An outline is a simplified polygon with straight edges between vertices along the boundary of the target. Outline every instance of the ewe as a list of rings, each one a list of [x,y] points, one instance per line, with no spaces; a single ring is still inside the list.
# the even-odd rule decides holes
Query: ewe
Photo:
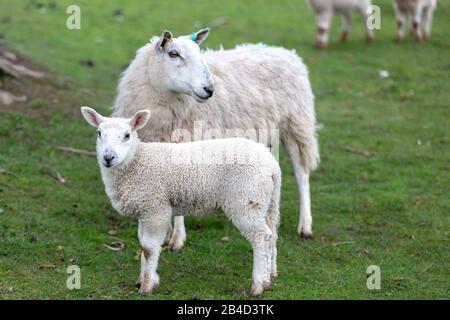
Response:
[[[417,42],[429,37],[431,30],[433,15],[437,5],[437,0],[394,0],[393,4],[396,15],[397,24],[396,41],[399,42],[403,40],[404,36],[404,28],[407,18],[409,17],[411,24],[411,32]],[[418,28],[421,22],[423,22],[422,31]]]
[[[141,294],[149,294],[159,283],[157,265],[162,245],[171,223],[172,215],[190,214],[197,215],[220,209],[249,241],[253,249],[253,280],[251,294],[257,295],[270,286],[271,279],[276,276],[276,251],[277,229],[279,222],[279,202],[281,182],[281,172],[277,161],[265,146],[247,139],[239,138],[208,140],[186,143],[143,143],[139,139],[136,131],[144,127],[151,113],[146,110],[139,111],[131,119],[103,117],[91,108],[82,107],[81,111],[87,122],[98,129],[97,148],[97,157],[106,192],[114,207],[119,213],[136,217],[139,221],[138,237],[143,251],[141,255],[141,270],[138,282]]]
[[[136,56],[122,76],[118,88],[118,95],[115,102],[113,116],[130,117],[142,107],[150,107],[154,115],[149,121],[149,125],[141,131],[142,141],[179,142],[173,137],[178,128],[193,133],[196,123],[200,123],[204,130],[214,130],[226,138],[228,129],[246,131],[251,129],[260,131],[278,129],[280,138],[292,161],[300,195],[300,220],[297,231],[302,237],[307,238],[312,235],[312,221],[310,205],[309,174],[317,166],[319,159],[319,151],[316,133],[316,123],[314,105],[314,98],[309,81],[307,68],[295,53],[282,48],[263,45],[242,45],[230,50],[224,50],[200,52],[199,44],[208,36],[209,29],[205,29],[191,35],[174,38],[170,32],[164,32],[161,37],[153,37],[148,44],[139,49]],[[182,249],[186,236],[182,216],[176,216],[174,230],[169,246],[173,251]]]
[[[316,15],[317,24],[316,45],[317,48],[325,48],[328,44],[329,30],[332,18],[335,13],[343,14],[343,30],[341,34],[341,41],[346,43],[350,29],[352,13],[355,9],[361,14],[366,30],[366,37],[368,42],[371,42],[374,38],[372,30],[368,27],[366,22],[368,17],[367,8],[371,4],[370,0],[309,0],[309,2]]]

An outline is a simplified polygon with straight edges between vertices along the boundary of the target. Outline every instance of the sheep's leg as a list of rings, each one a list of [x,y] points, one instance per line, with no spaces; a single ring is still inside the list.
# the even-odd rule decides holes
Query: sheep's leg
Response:
[[[434,9],[434,8],[430,6],[424,8],[422,13],[423,29],[423,39],[426,40],[429,36],[431,32]]]
[[[396,38],[395,39],[397,43],[401,42],[403,40],[404,36],[404,28],[406,20],[406,16],[403,13],[397,12],[396,16],[397,24]]]
[[[326,48],[328,44],[328,37],[329,29],[333,13],[331,12],[333,11],[322,11],[324,12],[317,13],[317,22],[316,45],[315,43],[316,48]]]
[[[139,223],[141,232],[139,232],[139,240],[143,251],[141,257],[141,272],[140,281],[141,283],[139,293],[142,294],[150,294],[159,284],[159,276],[157,273],[157,267],[162,244],[163,244],[168,229],[170,224],[170,214],[163,214],[161,215],[152,215],[150,220],[140,220]]]
[[[294,169],[294,173],[296,180],[298,189],[300,196],[300,207],[299,222],[297,232],[301,238],[308,239],[312,237],[312,221],[311,206],[310,193],[309,176],[309,172],[303,168],[302,168],[301,164],[300,153],[298,145],[296,141],[292,139],[288,139],[285,143],[285,148],[289,155]]]
[[[374,34],[372,29],[369,26],[367,22],[369,17],[367,10],[370,4],[370,2],[369,1],[365,1],[365,2],[360,8],[360,12],[366,32],[366,39],[368,43],[371,43],[372,42],[374,38]]]
[[[184,248],[184,244],[186,239],[186,233],[184,223],[184,216],[175,216],[174,219],[174,227],[173,231],[172,236],[169,242],[169,247],[170,251],[175,251],[179,252],[180,251]]]
[[[344,13],[342,17],[343,18],[342,23],[343,21],[343,29],[341,35],[341,39],[340,39],[343,43],[347,42],[348,37],[350,29],[351,23],[351,12],[347,12],[349,13]]]
[[[418,5],[415,9],[412,19],[412,29],[411,31],[413,36],[417,42],[420,42],[422,39],[422,37],[420,29],[421,16],[422,10],[422,6]]]

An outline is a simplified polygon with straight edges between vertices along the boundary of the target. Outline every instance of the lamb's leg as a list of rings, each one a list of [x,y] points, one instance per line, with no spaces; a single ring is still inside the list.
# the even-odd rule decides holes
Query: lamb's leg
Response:
[[[317,22],[316,45],[315,43],[316,48],[326,48],[328,44],[328,37],[329,29],[333,13],[331,12],[333,11],[322,11],[324,12],[317,13],[317,19],[316,17]]]
[[[184,244],[186,240],[186,233],[184,223],[184,216],[175,216],[174,219],[174,226],[172,236],[169,242],[169,247],[170,251],[175,251],[179,252],[180,251],[184,248]]]
[[[270,287],[271,280],[270,276],[272,252],[272,233],[265,220],[265,217],[255,212],[236,212],[230,215],[226,211],[227,216],[231,217],[233,223],[244,237],[250,242],[253,250],[253,260],[252,283],[251,295],[258,295],[262,294],[264,290]],[[263,211],[267,212],[267,207],[259,209],[260,214]]]
[[[348,13],[343,14],[342,19],[343,17],[342,23],[343,21],[343,29],[341,35],[341,42],[345,43],[347,41],[350,29],[351,23],[351,12],[346,12]]]
[[[309,176],[309,172],[303,168],[302,168],[301,164],[300,153],[299,149],[298,144],[295,140],[291,139],[287,139],[285,142],[285,147],[290,157],[294,170],[294,172],[300,197],[300,207],[299,222],[297,232],[301,238],[308,239],[312,237],[312,223],[311,204],[310,195]]]
[[[150,294],[154,288],[156,288],[159,284],[159,276],[157,273],[157,267],[162,245],[171,221],[171,217],[170,214],[160,214],[156,215],[152,215],[148,220],[140,220],[139,223],[141,231],[140,233],[139,240],[143,251],[141,257],[141,283],[139,293],[142,294]]]

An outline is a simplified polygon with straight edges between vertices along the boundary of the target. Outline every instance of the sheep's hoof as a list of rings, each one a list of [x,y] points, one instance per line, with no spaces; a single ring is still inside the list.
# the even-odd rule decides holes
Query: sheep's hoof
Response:
[[[270,274],[271,280],[275,279],[278,275],[277,272],[272,273]]]
[[[309,232],[301,231],[300,233],[300,237],[304,240],[308,240],[312,238],[313,234]]]
[[[340,41],[343,43],[346,43],[348,39],[348,32],[345,32],[345,31],[341,33]]]
[[[370,44],[374,41],[374,37],[372,36],[368,36],[366,37],[366,41],[369,45]]]
[[[170,252],[182,252],[184,248],[184,244],[182,243],[180,244],[176,242],[174,243],[170,242],[172,243],[169,243],[169,248]]]
[[[402,42],[403,39],[401,39],[403,38],[397,35],[395,39],[395,42],[398,43]]]
[[[263,284],[263,289],[266,290],[270,290],[272,285],[270,280],[266,281],[264,281]]]
[[[315,46],[316,48],[321,49],[325,49],[327,46],[328,45],[324,42],[320,41],[316,41]]]
[[[139,289],[140,289],[141,285],[141,283],[142,282],[138,281],[135,283],[135,287]]]

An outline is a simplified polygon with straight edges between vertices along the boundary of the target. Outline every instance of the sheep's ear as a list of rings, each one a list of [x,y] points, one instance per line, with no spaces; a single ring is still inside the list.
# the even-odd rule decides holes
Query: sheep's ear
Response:
[[[130,121],[130,124],[133,130],[138,130],[145,126],[150,117],[151,113],[150,110],[141,110],[136,113]]]
[[[81,112],[86,121],[91,125],[97,128],[100,124],[100,123],[104,121],[104,117],[102,116],[93,109],[86,106],[82,106],[84,107],[81,107]]]
[[[207,38],[210,31],[210,28],[204,28],[206,29],[202,29],[195,33],[194,31],[192,34],[191,39],[199,45]]]
[[[167,30],[163,31],[163,32],[157,45],[157,49],[160,51],[162,51],[167,44],[168,43],[172,41],[173,36],[171,32]]]

